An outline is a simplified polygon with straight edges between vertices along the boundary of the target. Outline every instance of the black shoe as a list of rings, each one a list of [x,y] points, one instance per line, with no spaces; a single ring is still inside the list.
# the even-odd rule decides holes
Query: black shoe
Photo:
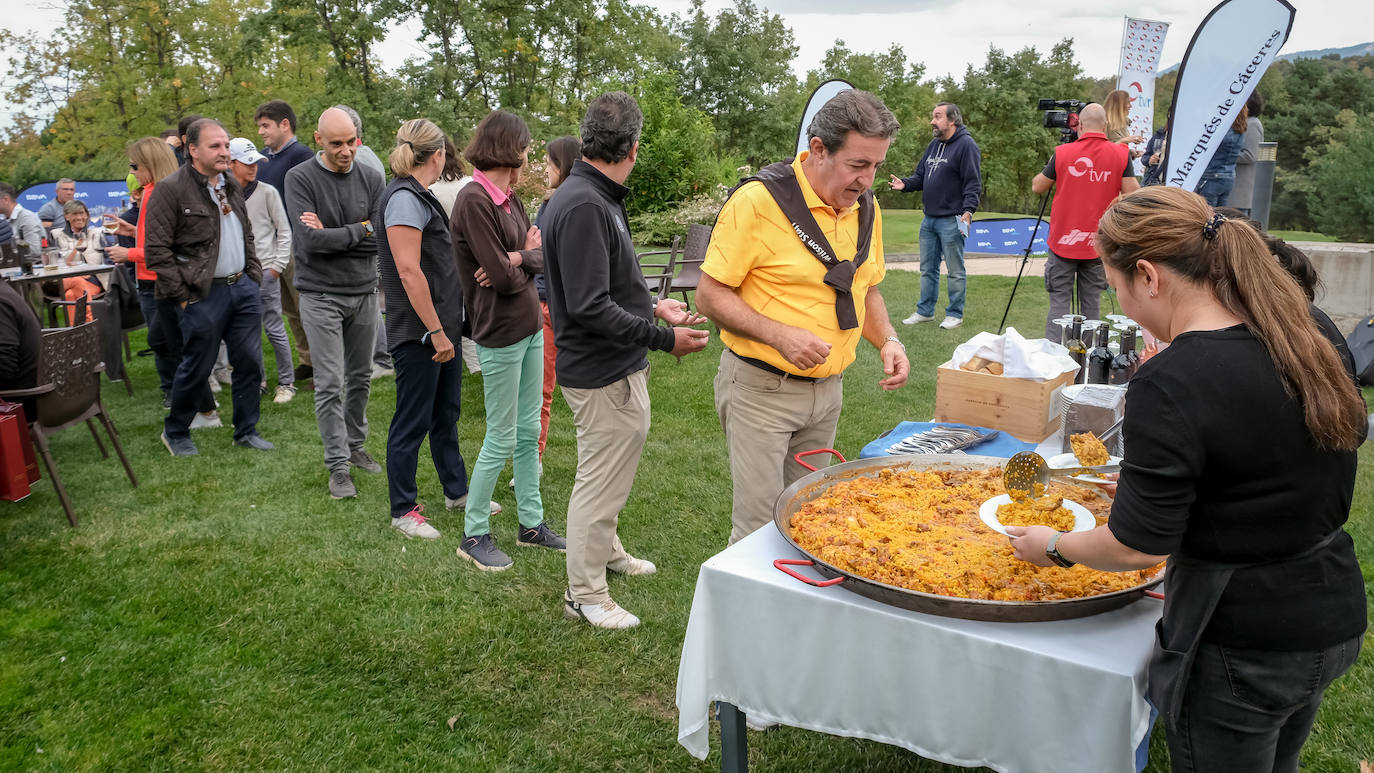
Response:
[[[135,356],[140,357],[145,357],[152,356],[156,353],[150,349],[143,349],[136,352]]]
[[[302,364],[297,366],[294,371],[294,377],[296,382],[312,379],[313,377],[313,367],[311,366]]]
[[[275,446],[271,442],[267,441],[257,433],[253,432],[240,438],[235,438],[233,442],[236,446],[263,451],[275,450]]]
[[[535,527],[531,528],[520,527],[518,531],[517,544],[523,546],[541,547],[561,552],[566,552],[566,540],[549,528],[546,522],[542,522]]]

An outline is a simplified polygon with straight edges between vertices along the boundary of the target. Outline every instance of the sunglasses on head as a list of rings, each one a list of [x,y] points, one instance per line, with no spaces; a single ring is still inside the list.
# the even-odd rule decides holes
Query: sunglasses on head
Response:
[[[132,163],[132,161],[129,165],[131,171],[138,171],[138,167],[139,168],[137,163]]]

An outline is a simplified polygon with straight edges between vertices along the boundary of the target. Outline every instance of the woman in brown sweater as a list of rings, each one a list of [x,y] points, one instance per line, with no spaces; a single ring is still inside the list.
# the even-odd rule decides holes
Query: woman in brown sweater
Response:
[[[508,569],[513,562],[496,544],[490,532],[488,502],[507,460],[513,459],[519,526],[516,543],[564,551],[565,541],[545,524],[540,491],[538,449],[543,373],[543,341],[542,316],[533,276],[544,269],[540,237],[513,189],[527,160],[531,137],[527,126],[518,116],[496,110],[480,121],[464,154],[474,168],[474,183],[463,188],[455,201],[450,228],[473,339],[477,344],[483,377],[487,432],[473,470],[465,513],[465,534],[458,553],[486,572]]]

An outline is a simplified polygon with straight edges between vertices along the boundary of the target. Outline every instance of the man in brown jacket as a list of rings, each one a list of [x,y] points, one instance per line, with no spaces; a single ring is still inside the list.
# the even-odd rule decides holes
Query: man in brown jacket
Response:
[[[262,372],[260,293],[261,268],[255,254],[251,227],[241,189],[229,173],[229,136],[222,125],[211,119],[202,119],[190,125],[186,137],[190,162],[158,184],[158,195],[149,199],[145,227],[145,255],[148,268],[156,273],[155,295],[176,304],[185,345],[172,387],[170,410],[161,439],[173,456],[189,456],[198,453],[188,431],[204,386],[215,363],[221,339],[226,342],[233,371],[234,444],[263,451],[275,447],[257,433]]]

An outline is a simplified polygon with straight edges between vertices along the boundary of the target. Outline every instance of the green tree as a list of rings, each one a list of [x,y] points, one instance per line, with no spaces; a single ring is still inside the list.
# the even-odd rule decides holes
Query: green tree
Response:
[[[884,182],[887,172],[902,176],[908,176],[931,138],[929,116],[937,101],[934,86],[922,81],[925,71],[923,64],[909,64],[902,47],[894,44],[886,52],[862,53],[851,51],[843,40],[838,40],[824,55],[821,68],[809,73],[805,91],[808,96],[821,82],[832,79],[842,79],[860,89],[872,92],[892,111],[902,128],[889,149],[885,166],[875,184],[882,206],[902,208],[919,207],[921,197],[893,193]],[[800,118],[801,109],[799,105],[794,121]]]
[[[715,130],[710,116],[698,109],[683,105],[681,98],[681,84],[675,74],[665,72],[648,76],[637,84],[635,95],[645,118],[635,167],[627,184],[633,190],[625,205],[630,215],[667,210],[674,204],[711,189],[723,182],[712,146]]]
[[[1059,140],[1058,132],[1043,128],[1043,117],[1037,106],[1039,98],[1087,99],[1093,86],[1074,58],[1071,39],[1065,39],[1054,46],[1044,59],[1034,47],[1027,47],[1009,56],[997,47],[990,47],[985,64],[980,68],[969,67],[961,84],[945,77],[940,84],[943,100],[957,104],[982,152],[983,209],[1017,212],[1035,212],[1039,199],[1030,192],[1031,181],[1043,168]]]
[[[1358,115],[1350,110],[1343,110],[1336,117],[1334,127],[1324,127],[1317,133],[1318,143],[1306,149],[1304,156],[1309,163],[1311,214],[1318,230],[1348,241],[1374,241],[1374,114]]]
[[[721,151],[759,165],[791,156],[795,139],[795,121],[799,119],[802,105],[790,63],[797,51],[792,32],[777,14],[771,13],[748,0],[735,0],[734,6],[719,11],[713,20],[706,15],[702,0],[693,0],[691,11],[684,20],[677,20],[676,30],[682,41],[681,69],[685,91],[685,103],[715,116],[716,144]]]

